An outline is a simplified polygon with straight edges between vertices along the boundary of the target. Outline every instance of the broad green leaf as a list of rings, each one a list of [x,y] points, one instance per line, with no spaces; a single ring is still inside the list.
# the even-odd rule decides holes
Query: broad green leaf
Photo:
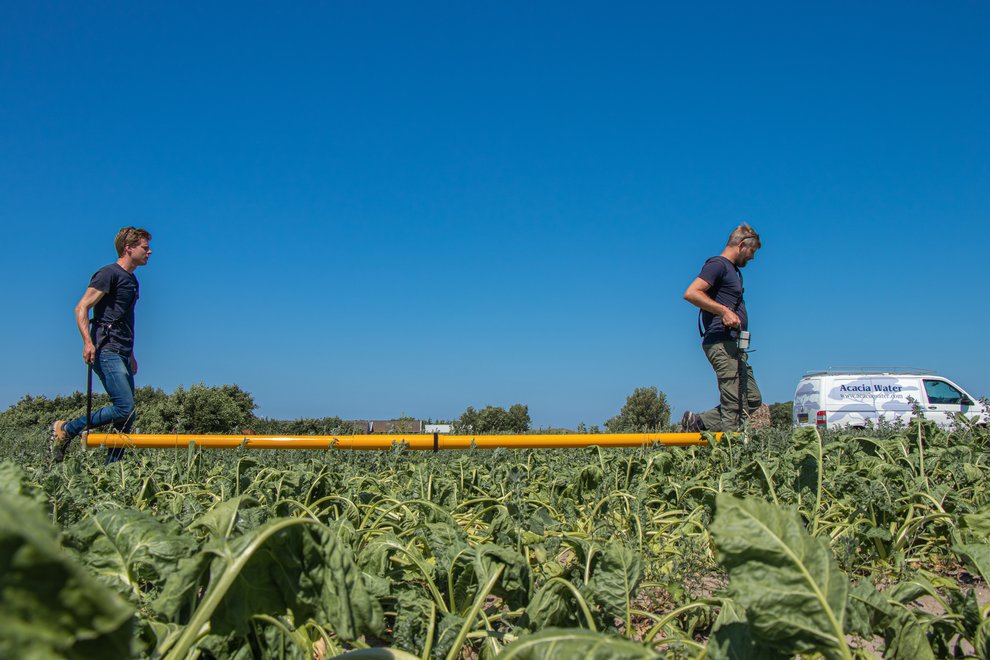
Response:
[[[499,660],[552,660],[568,658],[580,658],[584,660],[651,660],[660,657],[660,654],[641,644],[624,638],[582,629],[560,628],[548,628],[539,632],[521,637],[504,648],[498,656]]]
[[[953,546],[953,551],[967,562],[982,578],[985,583],[990,583],[990,544],[984,543],[970,543],[966,544],[958,544]]]
[[[580,594],[575,595],[576,589],[561,577],[550,581],[538,590],[527,606],[526,611],[526,621],[530,630],[534,631],[554,626],[570,627],[579,625],[579,611],[574,601]]]
[[[739,499],[723,493],[718,495],[716,513],[711,529],[718,552],[719,562],[727,569],[730,579],[730,590],[735,600],[744,606],[756,638],[786,653],[799,653],[817,650],[831,656],[849,657],[843,629],[848,583],[823,541],[809,536],[796,513],[761,501]]]
[[[209,623],[217,634],[222,635],[232,632],[243,635],[249,624],[249,617],[258,614],[276,615],[285,612],[289,604],[303,602],[298,595],[298,565],[302,562],[298,552],[293,555],[293,539],[299,538],[297,528],[321,524],[309,518],[285,518],[273,520],[228,543],[224,539],[213,538],[207,547],[215,556],[210,567],[209,584],[185,628],[172,647],[159,647],[156,654],[171,658],[184,658],[199,641],[201,633]],[[273,548],[281,549],[281,553],[273,552]]]
[[[257,505],[257,501],[247,496],[239,496],[221,502],[193,523],[192,527],[202,527],[208,530],[212,537],[225,539],[234,535],[241,513],[241,509],[250,505]]]
[[[940,598],[936,588],[926,577],[917,571],[910,579],[898,583],[883,593],[887,598],[905,604],[912,602],[923,596],[928,595],[934,598]]]
[[[179,561],[175,571],[168,576],[158,596],[151,604],[151,609],[164,621],[175,622],[186,620],[195,607],[197,595],[206,581],[204,577],[208,571],[215,554],[207,550],[214,545],[210,543],[200,551]]]
[[[867,640],[875,636],[882,636],[885,641],[885,657],[909,660],[916,658],[923,660],[934,657],[924,627],[910,612],[888,600],[889,595],[878,592],[870,582],[863,580],[850,591],[848,613],[847,630]],[[913,583],[907,587],[899,590],[902,597],[916,598],[927,592],[923,584]]]
[[[983,620],[978,629],[974,641],[975,652],[979,658],[984,659],[990,658],[990,617]]]
[[[976,589],[970,589],[964,592],[959,590],[949,591],[950,610],[960,615],[965,637],[969,639],[973,639],[982,620],[979,602]]]
[[[190,555],[195,547],[194,540],[181,533],[178,525],[161,523],[148,512],[134,509],[118,509],[101,512],[85,519],[67,531],[64,544],[80,553],[82,561],[98,575],[138,595],[151,583],[162,581],[175,570],[180,560]]]
[[[446,658],[457,641],[459,633],[466,624],[466,620],[462,616],[452,613],[448,613],[441,618],[437,625],[435,633],[435,642],[432,656],[435,658]]]
[[[739,660],[750,659],[775,660],[790,657],[760,644],[754,637],[746,617],[744,609],[730,599],[724,599],[706,648],[706,658],[712,660]]]
[[[132,607],[116,593],[101,584],[67,555],[55,540],[55,531],[47,520],[38,513],[36,504],[24,497],[0,494],[0,641],[0,657],[15,658],[88,658],[129,657],[132,632],[135,625]]]
[[[319,619],[330,623],[337,635],[346,640],[350,641],[365,633],[381,634],[384,628],[384,615],[380,603],[369,592],[350,546],[343,542],[328,528],[320,528],[317,535],[311,530],[304,530],[304,553],[307,577],[311,580],[314,587],[318,587],[319,600],[316,607]],[[300,585],[307,588],[309,584],[304,578]]]
[[[280,615],[291,611],[300,621],[312,617],[322,623],[329,623],[337,635],[345,640],[353,640],[363,633],[380,633],[384,625],[382,607],[369,593],[349,547],[328,528],[321,526],[316,531],[295,525],[268,536],[268,529],[283,523],[276,520],[230,542],[229,556],[217,556],[212,562],[210,580],[211,586],[228,572],[240,569],[210,619],[214,632],[222,635],[232,631],[242,635],[246,633],[252,616],[257,614]],[[252,553],[244,562],[239,559],[247,553]],[[257,542],[260,536],[267,536],[262,544]]]
[[[643,563],[640,554],[616,539],[608,543],[603,552],[598,557],[598,561],[586,589],[591,598],[602,608],[604,619],[610,622],[613,618],[626,619],[629,601],[643,576]]]
[[[397,601],[397,614],[392,633],[393,644],[402,649],[413,651],[424,648],[427,642],[427,631],[432,623],[430,619],[431,615],[436,616],[435,607],[430,608],[432,601],[423,594],[422,590],[410,588],[398,590]],[[453,631],[451,641],[457,635],[456,630]]]
[[[884,657],[893,660],[934,660],[936,656],[933,652],[927,636],[925,627],[907,610],[898,608],[893,615],[886,620],[884,629],[885,649]]]
[[[528,600],[529,580],[529,566],[524,557],[512,548],[490,544],[486,544],[477,548],[475,552],[474,568],[479,585],[486,583],[499,566],[506,566],[492,593],[504,599],[511,609],[525,606]]]
[[[848,600],[846,627],[847,632],[855,634],[867,640],[874,635],[879,635],[883,633],[882,623],[893,614],[893,608],[886,599],[870,582],[863,580],[850,590]]]
[[[224,635],[233,632],[243,636],[249,630],[252,614],[281,615],[289,610],[300,595],[299,577],[303,570],[301,546],[302,531],[298,526],[288,528],[270,536],[261,543],[256,542],[277,520],[254,531],[231,540],[228,547],[213,559],[210,569],[210,588],[214,588],[226,574],[236,574],[210,620],[213,633]],[[247,559],[239,565],[241,558]]]
[[[47,508],[47,499],[43,489],[31,480],[21,466],[8,460],[0,463],[0,494],[18,495],[30,500],[40,509]]]

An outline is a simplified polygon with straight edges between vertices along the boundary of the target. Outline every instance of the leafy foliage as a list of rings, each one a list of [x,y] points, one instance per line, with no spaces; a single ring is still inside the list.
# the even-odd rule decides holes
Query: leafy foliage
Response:
[[[670,427],[671,412],[664,393],[658,390],[655,386],[638,388],[628,397],[625,404],[618,415],[606,421],[605,426],[609,433],[630,433],[656,431]]]
[[[479,434],[524,433],[529,430],[531,422],[527,406],[522,404],[514,404],[507,410],[503,408],[494,406],[487,406],[480,410],[476,410],[470,405],[454,424],[455,432],[467,434]]]
[[[0,594],[0,657],[67,657],[84,658],[127,657],[130,653],[135,621],[132,608],[125,599],[99,583],[88,570],[71,559],[59,547],[55,530],[32,501],[20,496],[0,494]]]
[[[783,429],[790,429],[793,424],[793,401],[783,402],[769,404],[769,408],[771,417],[771,425],[776,428]]]
[[[990,494],[986,429],[967,426],[949,434],[920,419],[907,428],[822,436],[813,429],[773,430],[693,448],[411,452],[400,447],[388,452],[145,450],[107,467],[96,453],[73,452],[61,465],[49,461],[43,425],[56,408],[80,403],[28,398],[2,415],[0,455],[0,655],[48,657],[128,657],[330,657],[346,651],[377,657],[590,657],[764,657],[864,655],[864,645],[877,645],[886,657],[955,657],[988,649],[988,606],[973,588],[987,579]],[[202,423],[242,423],[249,399],[218,390],[225,403],[206,405],[207,392],[179,397],[146,391],[148,408],[172,406]],[[317,433],[337,419],[296,421]],[[918,598],[938,602],[936,613],[918,608]],[[41,428],[18,426],[35,417]]]

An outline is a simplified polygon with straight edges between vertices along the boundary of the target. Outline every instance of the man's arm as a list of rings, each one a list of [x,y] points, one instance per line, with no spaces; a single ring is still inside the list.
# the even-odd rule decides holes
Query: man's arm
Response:
[[[712,285],[698,276],[689,286],[683,296],[685,300],[701,309],[722,317],[723,325],[727,328],[737,328],[741,326],[741,321],[737,314],[727,307],[716,301],[706,294]]]
[[[90,332],[89,313],[92,308],[106,293],[92,287],[88,287],[83,296],[77,304],[75,308],[75,314],[78,328],[84,343],[84,349],[83,353],[84,361],[88,364],[92,364],[95,358],[95,347]]]

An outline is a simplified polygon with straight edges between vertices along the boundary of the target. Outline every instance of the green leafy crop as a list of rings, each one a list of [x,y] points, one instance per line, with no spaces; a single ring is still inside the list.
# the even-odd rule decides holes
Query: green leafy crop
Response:
[[[986,583],[990,569],[990,492],[987,430],[970,425],[949,433],[920,420],[908,427],[845,435],[771,429],[701,447],[676,448],[411,452],[400,447],[384,452],[225,450],[131,450],[124,461],[105,467],[99,453],[73,451],[61,465],[51,462],[42,431],[0,430],[0,657],[266,658],[391,657],[621,658],[928,657],[986,657],[990,648]],[[250,400],[228,393],[233,402],[199,411],[233,418],[250,411]],[[46,401],[31,401],[17,410],[47,414]],[[184,402],[204,395],[189,388]],[[160,415],[178,414],[162,402]]]

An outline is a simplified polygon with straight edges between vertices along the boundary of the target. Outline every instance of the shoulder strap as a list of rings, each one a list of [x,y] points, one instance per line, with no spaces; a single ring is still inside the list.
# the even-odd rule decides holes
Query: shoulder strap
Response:
[[[733,311],[738,311],[740,307],[743,303],[744,297],[744,285],[742,273],[740,268],[734,264],[733,264],[740,283],[740,295],[738,300]]]

